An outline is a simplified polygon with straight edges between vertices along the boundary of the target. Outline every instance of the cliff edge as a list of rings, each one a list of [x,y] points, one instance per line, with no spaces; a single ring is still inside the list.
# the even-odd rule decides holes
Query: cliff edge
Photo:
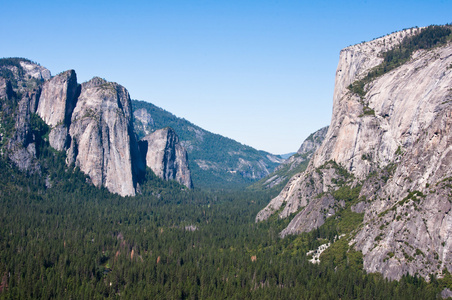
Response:
[[[336,191],[342,187],[358,188],[360,202],[351,207],[353,212],[363,215],[363,224],[349,235],[349,245],[363,252],[365,270],[369,272],[380,272],[387,278],[398,279],[407,272],[413,275],[417,273],[427,278],[430,273],[441,276],[443,268],[452,271],[452,244],[451,185],[452,135],[450,129],[452,121],[452,46],[450,40],[450,30],[446,25],[441,28],[447,31],[443,43],[414,50],[404,63],[393,67],[387,63],[388,53],[392,55],[411,42],[430,38],[425,36],[439,27],[433,26],[425,29],[415,28],[402,31],[365,43],[348,47],[341,51],[336,74],[332,119],[325,140],[313,156],[306,171],[292,177],[281,193],[268,204],[256,217],[256,221],[264,220],[274,213],[278,213],[280,218],[293,217],[288,226],[281,232],[281,236],[309,231],[322,225],[326,219],[333,216],[347,204],[334,197]],[[383,66],[388,66],[388,70],[379,71]],[[361,83],[361,90],[355,89]]]

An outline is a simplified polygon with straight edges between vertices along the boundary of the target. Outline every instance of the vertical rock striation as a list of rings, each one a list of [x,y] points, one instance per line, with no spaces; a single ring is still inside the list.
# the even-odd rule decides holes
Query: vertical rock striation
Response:
[[[133,161],[139,159],[137,142],[134,138],[131,111],[131,103],[129,95],[125,88],[115,83],[108,82],[100,78],[94,78],[88,82],[82,84],[80,95],[72,115],[71,124],[69,131],[72,140],[67,159],[68,164],[73,163],[89,176],[95,186],[105,186],[109,191],[124,196],[131,196],[135,195],[136,180],[134,175],[138,173],[142,165]]]
[[[69,138],[68,132],[72,114],[75,107],[79,90],[76,75],[74,70],[70,70],[59,74],[44,83],[43,86],[36,113],[51,127],[51,131],[49,135],[49,142],[52,147],[59,151],[65,150],[68,148]]]
[[[347,88],[351,83],[364,77],[373,68],[382,62],[382,53],[399,45],[404,37],[418,34],[421,29],[408,29],[369,42],[348,47],[341,51],[336,76],[332,120],[325,140],[312,158],[306,171],[293,177],[281,193],[258,214],[256,221],[264,220],[277,211],[281,219],[297,213],[286,229],[281,232],[282,236],[304,232],[322,225],[326,218],[333,215],[339,204],[331,195],[340,186],[335,183],[342,182],[351,186],[362,185],[360,196],[367,198],[352,209],[357,212],[364,213],[364,225],[356,232],[350,243],[364,254],[364,268],[369,272],[381,272],[385,277],[397,279],[407,272],[413,275],[417,273],[427,278],[433,272],[440,276],[444,267],[452,272],[452,243],[451,186],[448,182],[452,176],[452,136],[451,132],[452,108],[452,43],[429,50],[417,50],[409,61],[366,84],[364,96],[353,93]],[[344,170],[351,175],[347,178],[340,178],[345,174],[339,170]]]
[[[135,196],[139,183],[144,179],[146,163],[140,149],[134,128],[130,95],[123,86],[96,77],[89,81],[78,85],[75,70],[66,71],[52,77],[48,70],[28,60],[19,58],[6,58],[0,65],[0,156],[6,152],[8,156],[21,170],[31,172],[40,172],[39,155],[40,147],[44,145],[46,139],[51,147],[59,151],[66,151],[67,156],[66,160],[67,164],[79,167],[82,172],[89,176],[92,183],[97,187],[104,186],[111,192],[124,196]],[[157,175],[166,180],[176,180],[190,188],[192,184],[185,148],[181,146],[175,132],[170,129],[158,130],[144,139],[147,151],[145,156],[149,165]],[[136,112],[136,118],[147,124],[153,123],[152,117],[146,111]]]
[[[8,156],[16,165],[21,171],[26,171],[32,173],[40,172],[40,165],[36,158],[37,156],[36,141],[38,137],[33,133],[31,125],[31,110],[30,106],[35,96],[33,93],[26,93],[18,103],[15,115],[15,120],[14,131],[11,137],[7,143]]]
[[[178,138],[173,129],[168,127],[156,131],[144,137],[141,141],[142,145],[141,148],[146,160],[146,165],[159,177],[165,180],[175,180],[189,188],[193,188],[190,171],[188,165],[187,151],[180,143]]]
[[[37,159],[37,150],[36,143],[41,138],[33,132],[32,123],[32,115],[36,109],[37,103],[41,93],[41,89],[40,85],[44,79],[50,78],[50,72],[44,68],[24,59],[10,58],[2,62],[0,69],[0,146],[4,146],[0,151],[0,155],[6,154],[9,159],[14,162],[19,169],[31,173],[40,173],[40,165]]]

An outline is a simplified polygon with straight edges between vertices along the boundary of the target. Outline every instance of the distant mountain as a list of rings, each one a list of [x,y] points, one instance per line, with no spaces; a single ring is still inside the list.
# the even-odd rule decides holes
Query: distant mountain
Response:
[[[90,178],[91,183],[98,187],[104,186],[111,192],[124,196],[132,196],[140,191],[140,182],[144,181],[147,166],[161,178],[167,180],[175,180],[188,187],[194,187],[214,189],[227,189],[244,187],[268,175],[283,160],[278,156],[243,145],[231,139],[207,131],[193,124],[149,103],[141,101],[132,101],[126,88],[118,84],[96,77],[79,85],[75,71],[71,70],[52,76],[49,70],[29,60],[20,58],[5,58],[0,60],[0,154],[5,155],[23,171],[34,173],[43,171],[39,157],[40,147],[47,145],[57,151],[65,153],[67,165],[77,167]],[[33,126],[38,126],[40,131],[33,131]]]
[[[249,187],[250,190],[277,190],[279,193],[292,176],[305,170],[310,160],[314,153],[320,146],[324,139],[328,130],[328,126],[320,129],[310,135],[304,141],[297,152],[292,155],[282,163],[270,174]]]
[[[182,118],[177,117],[169,112],[150,103],[144,101],[132,100],[132,106],[134,118],[134,127],[139,139],[156,130],[166,127],[171,127],[177,134],[181,144],[187,149],[189,165],[192,176],[193,185],[196,187],[212,189],[225,188],[235,188],[244,187],[270,174],[283,160],[282,158],[264,151],[260,151],[223,136],[205,130]]]
[[[290,157],[296,153],[297,152],[289,152],[291,153],[282,154],[278,155],[283,159],[286,159]]]

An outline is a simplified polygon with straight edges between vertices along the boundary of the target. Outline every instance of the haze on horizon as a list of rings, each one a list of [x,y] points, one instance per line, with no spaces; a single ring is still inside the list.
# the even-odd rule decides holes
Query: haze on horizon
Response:
[[[261,150],[277,154],[294,152],[309,134],[330,123],[335,75],[340,50],[350,45],[369,40],[406,28],[451,23],[452,2],[443,0],[421,1],[284,1],[134,1],[125,3],[121,1],[50,1],[40,2],[28,1],[1,1],[0,28],[3,39],[0,57],[25,57],[41,64],[55,74],[70,69],[77,71],[79,83],[98,76],[125,86],[133,99],[148,101],[209,131],[223,135]]]

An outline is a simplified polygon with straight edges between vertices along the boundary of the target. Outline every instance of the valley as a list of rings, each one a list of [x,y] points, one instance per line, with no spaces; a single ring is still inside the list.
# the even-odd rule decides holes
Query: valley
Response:
[[[98,77],[79,84],[74,69],[52,76],[48,69],[25,58],[0,58],[0,239],[0,299],[93,299],[114,298],[157,299],[231,299],[432,299],[452,297],[452,218],[451,177],[452,25],[433,26],[406,29],[369,41],[347,47],[341,51],[337,68],[331,124],[316,131],[303,141],[298,151],[285,160],[281,156],[258,150],[204,129],[146,101],[133,100],[124,86]]]

